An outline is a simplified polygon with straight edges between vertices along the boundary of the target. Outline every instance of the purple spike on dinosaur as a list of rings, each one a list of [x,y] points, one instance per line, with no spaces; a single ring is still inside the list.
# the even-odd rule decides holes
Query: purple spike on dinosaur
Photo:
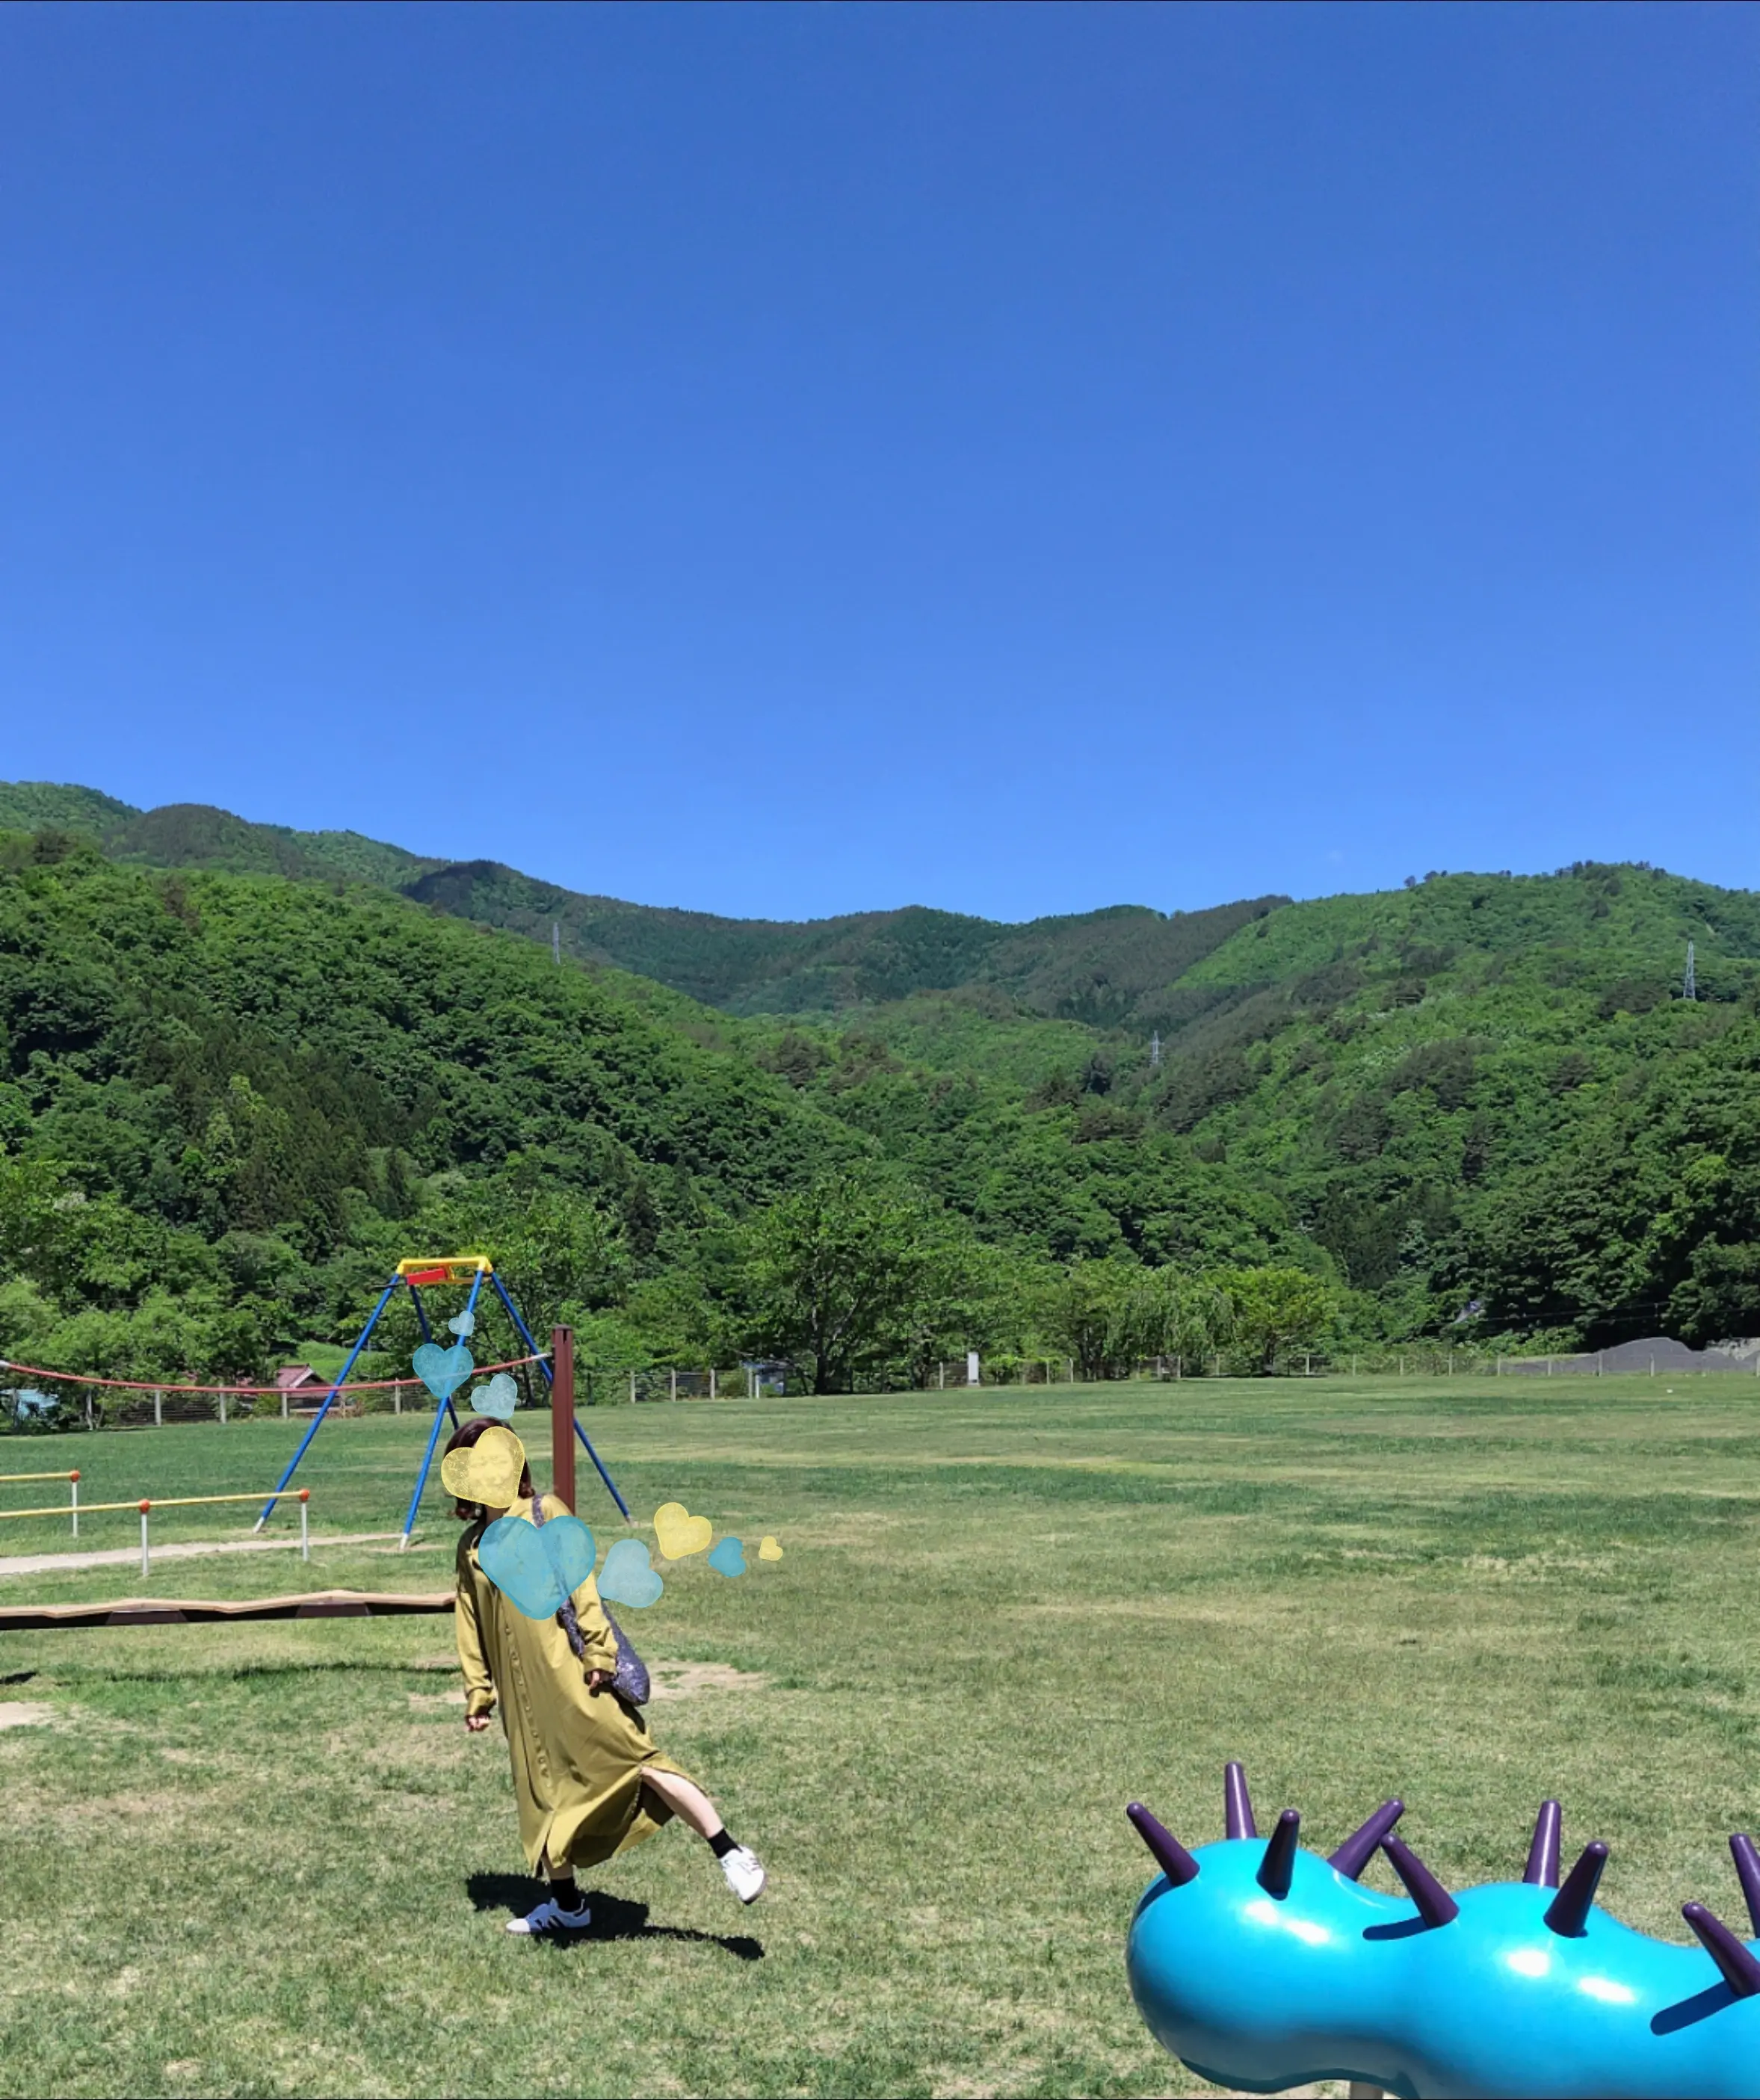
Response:
[[[1382,1850],[1404,1886],[1427,1926],[1436,1928],[1451,1923],[1458,1915],[1458,1906],[1449,1892],[1404,1842],[1391,1834],[1383,1841]]]
[[[1608,1855],[1608,1847],[1597,1840],[1586,1846],[1543,1917],[1543,1921],[1552,1932],[1562,1937],[1578,1937],[1583,1933]]]
[[[1734,1997],[1742,1999],[1760,1995],[1760,1962],[1723,1922],[1704,1906],[1690,1903],[1683,1907],[1683,1917],[1717,1965]]]
[[[1752,1838],[1743,1833],[1731,1837],[1730,1846],[1745,1901],[1753,1933],[1760,1936],[1760,1854]]]
[[[1404,1812],[1405,1803],[1396,1798],[1386,1801],[1330,1856],[1328,1864],[1354,1882],[1358,1878]]]
[[[1197,1877],[1200,1870],[1198,1862],[1142,1804],[1133,1802],[1127,1807],[1126,1815],[1172,1886],[1183,1886]]]
[[[1258,1835],[1243,1767],[1238,1762],[1230,1762],[1225,1766],[1224,1778],[1225,1833],[1228,1839],[1253,1838]]]
[[[1542,1803],[1537,1819],[1523,1880],[1526,1885],[1552,1888],[1559,1887],[1562,1811],[1559,1802],[1549,1798]]]
[[[1299,1811],[1290,1808],[1282,1812],[1267,1845],[1264,1856],[1255,1878],[1268,1893],[1280,1900],[1289,1894],[1298,1842],[1300,1819]]]

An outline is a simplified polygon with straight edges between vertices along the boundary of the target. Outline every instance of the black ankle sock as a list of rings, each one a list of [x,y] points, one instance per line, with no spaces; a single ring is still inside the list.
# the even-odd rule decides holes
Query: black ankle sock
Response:
[[[736,1842],[725,1828],[708,1841],[712,1853],[719,1860],[736,1848]]]
[[[551,1879],[549,1885],[549,1895],[563,1910],[572,1911],[580,1908],[581,1900],[576,1883],[571,1875],[565,1880]]]

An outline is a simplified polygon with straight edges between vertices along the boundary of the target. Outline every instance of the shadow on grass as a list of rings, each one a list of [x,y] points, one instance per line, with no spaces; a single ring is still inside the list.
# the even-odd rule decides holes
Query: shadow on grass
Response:
[[[746,1962],[764,1959],[765,1951],[761,1941],[749,1935],[718,1935],[694,1930],[649,1924],[649,1906],[599,1890],[584,1890],[591,1911],[591,1923],[584,1930],[549,1939],[545,1943],[561,1948],[610,1941],[666,1939],[714,1945]],[[465,1890],[478,1912],[503,1911],[510,1916],[524,1915],[545,1899],[545,1886],[534,1878],[507,1873],[481,1873],[468,1877]]]
[[[307,1678],[328,1674],[428,1678],[442,1674],[457,1675],[457,1665],[448,1663],[443,1674],[437,1665],[401,1661],[314,1656],[238,1663],[192,1663],[187,1665],[128,1668],[71,1663],[58,1670],[58,1676],[71,1680],[173,1683],[193,1680],[246,1682],[265,1679]]]

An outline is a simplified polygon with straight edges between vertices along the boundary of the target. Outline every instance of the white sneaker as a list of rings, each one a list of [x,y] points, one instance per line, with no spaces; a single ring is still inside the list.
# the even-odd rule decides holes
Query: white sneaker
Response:
[[[720,1864],[730,1889],[743,1904],[749,1904],[756,1899],[766,1885],[765,1872],[755,1854],[747,1847],[737,1845],[721,1858]]]
[[[548,1899],[526,1917],[509,1920],[505,1929],[509,1934],[518,1935],[536,1935],[583,1930],[590,1923],[590,1909],[584,1901],[575,1910],[566,1909],[554,1899]]]

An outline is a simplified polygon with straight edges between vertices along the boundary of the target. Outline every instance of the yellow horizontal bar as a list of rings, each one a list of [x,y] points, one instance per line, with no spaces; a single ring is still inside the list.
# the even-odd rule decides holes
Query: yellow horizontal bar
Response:
[[[438,1255],[427,1258],[413,1258],[399,1261],[395,1272],[400,1277],[414,1272],[443,1268],[448,1270],[461,1270],[470,1273],[493,1273],[493,1264],[490,1258],[482,1254],[468,1253],[446,1256]]]
[[[0,1520],[49,1516],[67,1519],[70,1513],[70,1505],[64,1504],[42,1508],[0,1511]],[[78,1513],[82,1517],[93,1512],[108,1510],[139,1509],[139,1499],[130,1502],[84,1503],[79,1504]]]
[[[254,1502],[267,1500],[275,1494],[275,1489],[196,1497],[148,1498],[153,1510],[166,1507],[239,1502]],[[282,1491],[288,1500],[301,1499],[301,1491],[289,1489]],[[82,1504],[82,1514],[86,1506]]]
[[[49,1480],[66,1480],[70,1481],[78,1476],[72,1471],[0,1475],[0,1483],[18,1483]]]
[[[136,1498],[133,1500],[107,1502],[82,1502],[78,1506],[81,1516],[99,1511],[131,1509],[139,1511],[142,1499],[148,1502],[150,1510],[208,1504],[265,1501],[275,1493],[273,1489],[199,1497]],[[0,1511],[0,1520],[46,1515],[67,1516],[70,1505],[58,1505],[49,1508]],[[298,1500],[298,1491],[287,1491],[287,1499]]]

